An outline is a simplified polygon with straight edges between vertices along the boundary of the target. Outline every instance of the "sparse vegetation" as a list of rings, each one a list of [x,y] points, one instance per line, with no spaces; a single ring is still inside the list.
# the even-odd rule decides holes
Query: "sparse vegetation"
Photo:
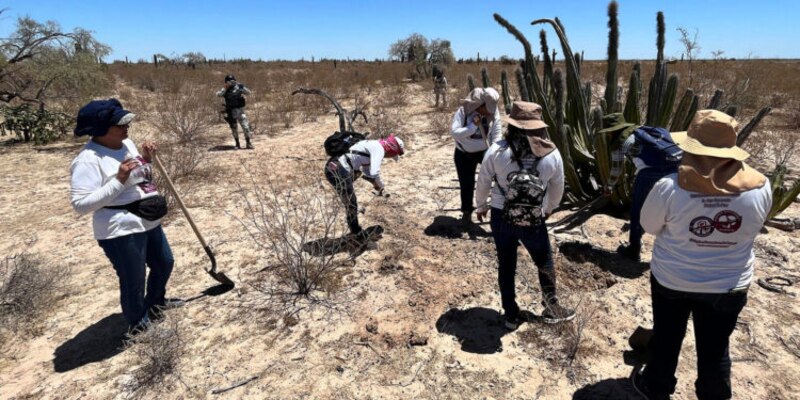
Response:
[[[152,324],[144,331],[136,334],[126,342],[126,348],[133,356],[137,368],[133,370],[131,378],[125,382],[123,389],[132,393],[141,393],[151,391],[165,394],[169,389],[171,384],[180,379],[180,367],[186,354],[186,344],[183,329],[178,320],[168,316],[163,320]]]
[[[61,267],[55,267],[46,263],[39,257],[35,255],[23,253],[15,256],[6,257],[0,264],[0,346],[14,335],[38,335],[41,331],[41,325],[43,317],[52,310],[52,306],[63,296],[69,271]]]

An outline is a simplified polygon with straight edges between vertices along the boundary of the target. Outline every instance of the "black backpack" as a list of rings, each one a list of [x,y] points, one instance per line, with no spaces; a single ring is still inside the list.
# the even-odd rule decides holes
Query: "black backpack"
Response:
[[[362,140],[366,140],[366,135],[357,132],[347,131],[342,132],[338,131],[327,137],[324,143],[324,147],[327,154],[331,157],[338,157],[349,152],[350,147]]]
[[[544,222],[543,209],[542,209],[545,190],[544,184],[538,175],[537,167],[541,158],[537,157],[531,169],[524,168],[518,156],[516,160],[520,170],[509,173],[507,178],[508,186],[505,191],[498,183],[498,188],[505,198],[502,214],[503,219],[508,223],[515,226],[525,227],[538,226]]]

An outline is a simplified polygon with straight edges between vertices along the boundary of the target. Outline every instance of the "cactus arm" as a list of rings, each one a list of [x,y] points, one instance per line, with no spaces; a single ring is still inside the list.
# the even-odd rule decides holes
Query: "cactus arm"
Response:
[[[608,6],[608,25],[609,31],[608,38],[606,84],[605,94],[604,98],[606,103],[606,110],[611,110],[608,112],[617,112],[616,106],[617,102],[618,77],[617,73],[618,59],[619,31],[618,18],[618,6],[616,1],[611,1]]]
[[[763,118],[771,112],[771,107],[768,106],[761,109],[757,115],[753,117],[749,123],[738,133],[737,140],[737,146],[742,146],[752,133],[756,126],[760,123]]]

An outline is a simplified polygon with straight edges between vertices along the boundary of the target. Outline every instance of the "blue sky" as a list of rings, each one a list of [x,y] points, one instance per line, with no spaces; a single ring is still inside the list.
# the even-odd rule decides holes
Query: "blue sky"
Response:
[[[153,53],[180,54],[190,51],[200,51],[208,57],[245,57],[254,59],[367,58],[386,58],[389,44],[416,31],[429,38],[443,38],[451,41],[456,57],[474,57],[479,51],[482,57],[523,56],[519,43],[492,19],[496,11],[520,28],[538,50],[538,26],[530,26],[532,19],[559,17],[564,24],[574,51],[584,50],[587,59],[604,59],[607,43],[606,10],[608,2],[604,0],[560,1],[512,0],[486,1],[366,1],[314,1],[302,0],[268,1],[140,0],[136,1],[0,0],[0,8],[7,9],[0,17],[0,35],[7,36],[13,29],[17,17],[27,15],[39,21],[56,20],[66,31],[78,26],[93,31],[98,39],[114,48],[110,59],[150,59]],[[667,27],[666,56],[680,57],[681,48],[675,28],[680,26],[699,31],[700,58],[711,58],[711,51],[722,50],[725,57],[800,58],[800,36],[794,33],[800,13],[800,0],[755,1],[729,0],[620,0],[619,5],[620,33],[620,57],[624,59],[651,59],[655,57],[655,13],[664,10]],[[555,35],[547,28],[551,47],[556,44]]]

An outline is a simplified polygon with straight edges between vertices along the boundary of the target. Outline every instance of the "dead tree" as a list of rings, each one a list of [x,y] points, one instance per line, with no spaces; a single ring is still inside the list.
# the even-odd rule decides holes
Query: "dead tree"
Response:
[[[339,131],[353,131],[353,124],[360,114],[363,118],[365,123],[369,123],[365,111],[370,103],[368,102],[362,106],[356,106],[353,110],[349,112],[345,109],[331,96],[321,89],[311,88],[302,88],[302,87],[292,92],[292,96],[298,93],[307,94],[313,94],[322,96],[329,100],[332,103],[336,110],[336,114],[339,118]]]

